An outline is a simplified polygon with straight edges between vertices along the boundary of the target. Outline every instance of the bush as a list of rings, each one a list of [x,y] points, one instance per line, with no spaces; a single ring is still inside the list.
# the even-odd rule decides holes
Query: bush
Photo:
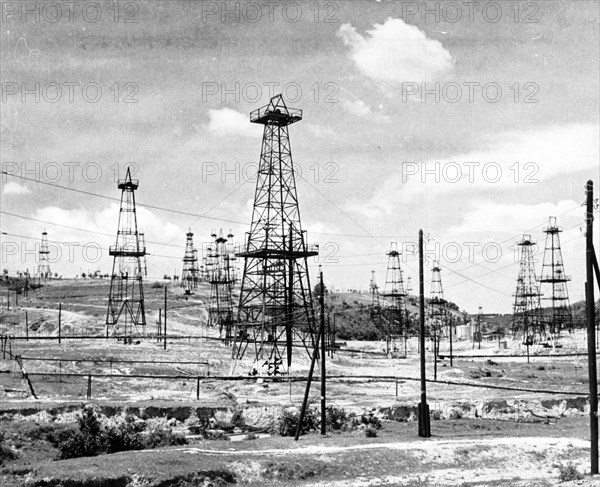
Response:
[[[295,436],[300,417],[300,410],[293,408],[284,408],[280,416],[276,421],[273,428],[274,433],[278,434],[281,436]],[[306,409],[302,424],[300,430],[300,434],[303,435],[311,431],[316,430],[319,425],[319,421],[316,409],[314,405],[309,405]]]
[[[62,432],[58,439],[59,458],[63,459],[98,455],[104,453],[111,453],[174,445],[182,445],[187,443],[185,436],[173,432],[168,424],[152,423],[151,427],[147,428],[148,423],[130,414],[123,414],[110,419],[101,420],[97,412],[91,406],[84,406],[79,415],[78,420],[79,430]]]
[[[573,480],[582,480],[584,477],[584,475],[578,471],[577,467],[571,462],[569,462],[565,465],[558,465],[559,473],[559,478],[561,482],[565,482]]]
[[[143,443],[143,447],[147,449],[151,449],[160,447],[177,445],[186,445],[188,442],[185,436],[179,433],[174,433],[170,428],[166,429],[154,428],[149,431]]]
[[[80,431],[76,431],[67,436],[65,440],[59,444],[59,458],[64,459],[98,455],[104,451],[104,439],[102,435],[102,428],[97,414],[92,407],[84,406],[77,420]]]
[[[326,424],[328,429],[335,430],[340,430],[345,427],[352,416],[350,413],[350,415],[342,408],[334,406],[327,406],[326,411]]]
[[[372,438],[377,437],[378,433],[377,434],[377,430],[374,426],[370,425],[365,428],[365,436],[368,438]]]
[[[362,414],[360,418],[360,423],[367,426],[367,427],[371,427],[377,430],[382,428],[382,426],[381,422],[379,418],[372,414]]]
[[[247,440],[255,440],[259,438],[255,433],[248,433],[244,438],[245,442]]]
[[[146,427],[145,423],[134,416],[129,414],[114,417],[107,425],[103,434],[107,453],[113,453],[122,451],[139,450],[144,449],[144,443],[142,433]]]
[[[4,433],[0,430],[0,466],[4,465],[7,460],[12,460],[17,458],[18,456],[14,450],[6,443]]]

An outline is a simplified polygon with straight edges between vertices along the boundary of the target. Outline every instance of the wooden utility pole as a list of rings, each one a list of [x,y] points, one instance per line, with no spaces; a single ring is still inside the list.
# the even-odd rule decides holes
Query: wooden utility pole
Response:
[[[164,328],[163,345],[163,349],[166,350],[167,348],[167,285],[165,285],[164,296]]]
[[[321,404],[321,435],[326,435],[326,350],[325,327],[325,317],[324,294],[323,274],[321,270],[320,275],[320,294],[319,298],[320,308],[320,329],[319,333],[322,338],[321,341],[321,396],[320,400]]]
[[[449,325],[449,330],[450,350],[450,366],[453,367],[453,318],[451,314],[448,321]]]
[[[431,436],[430,429],[430,424],[429,409],[426,397],[426,378],[425,355],[425,309],[424,286],[424,265],[423,260],[424,256],[423,247],[423,231],[419,229],[419,302],[420,324],[420,334],[419,338],[420,350],[420,367],[421,401],[418,407],[418,436],[427,438]]]
[[[588,364],[590,399],[590,426],[591,448],[591,475],[599,474],[598,431],[598,394],[597,371],[595,343],[595,311],[594,288],[594,267],[595,257],[593,245],[593,182],[589,179],[586,186],[586,281],[586,308],[587,328]]]
[[[58,322],[58,340],[59,346],[61,343],[61,319],[62,307],[62,303],[59,303]]]
[[[308,402],[308,400],[316,360],[319,353],[319,344],[322,337],[318,333],[316,338],[309,371],[306,384],[305,393],[301,410],[296,430],[294,441],[298,441]]]

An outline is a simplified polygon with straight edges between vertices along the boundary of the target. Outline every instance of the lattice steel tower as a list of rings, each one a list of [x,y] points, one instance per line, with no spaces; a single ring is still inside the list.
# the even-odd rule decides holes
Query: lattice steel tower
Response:
[[[139,331],[137,327],[145,328],[146,322],[144,305],[143,278],[145,271],[145,259],[146,251],[143,233],[138,231],[134,192],[138,189],[139,180],[132,180],[129,167],[124,180],[118,180],[118,188],[122,190],[117,234],[115,245],[109,248],[109,255],[114,256],[109,295],[106,323],[106,331],[107,335],[128,337]]]
[[[185,294],[190,294],[193,290],[197,289],[198,282],[200,277],[200,274],[198,265],[197,252],[194,247],[193,240],[193,234],[190,228],[186,236],[186,247],[183,262],[183,268],[181,278],[181,285],[184,289]]]
[[[560,335],[561,330],[566,329],[572,331],[573,324],[571,307],[568,295],[567,282],[571,280],[570,276],[565,275],[559,236],[563,229],[558,227],[556,217],[550,217],[548,227],[543,230],[546,234],[546,239],[542,270],[539,280],[541,287],[541,291],[547,289],[549,292],[541,294],[547,296],[541,299],[550,301],[550,308],[542,311],[542,318],[546,327],[546,331],[556,336]]]
[[[429,315],[430,333],[437,335],[443,334],[447,321],[447,313],[446,302],[444,296],[441,278],[441,271],[438,261],[435,261],[432,269],[431,288],[429,304]]]
[[[271,99],[268,105],[252,112],[250,116],[250,122],[264,125],[261,154],[258,170],[251,227],[246,239],[246,247],[237,255],[244,258],[244,268],[240,294],[238,319],[233,352],[234,365],[243,358],[248,346],[252,345],[253,373],[257,373],[260,367],[268,374],[284,373],[284,357],[289,371],[292,363],[292,348],[295,343],[300,343],[307,347],[312,343],[315,317],[307,261],[308,257],[318,255],[317,251],[307,247],[305,231],[302,230],[289,135],[288,126],[302,119],[302,110],[288,108],[280,94]]]
[[[214,230],[212,236],[214,241],[212,245],[208,247],[208,281],[211,286],[211,296],[208,325],[214,327],[218,327],[220,336],[228,344],[233,337],[234,310],[233,289],[236,279],[235,269],[233,263],[236,259],[233,246],[231,232],[225,238],[221,229],[218,236]]]
[[[49,262],[49,253],[48,246],[47,233],[45,229],[42,233],[42,238],[39,252],[38,269],[38,277],[40,278],[47,279],[51,278],[51,272]]]
[[[406,292],[404,287],[403,278],[400,262],[400,253],[397,249],[397,242],[391,242],[390,251],[385,254],[388,255],[388,265],[386,275],[386,281],[384,291],[381,295],[384,299],[384,304],[382,314],[386,322],[386,338],[387,350],[390,350],[393,341],[403,335],[406,335],[406,323],[405,302]]]
[[[535,271],[533,252],[533,247],[535,243],[527,233],[519,243],[520,267],[517,281],[517,285],[513,310],[513,336],[522,336],[524,344],[532,344],[544,335],[544,328],[541,319],[540,293]]]

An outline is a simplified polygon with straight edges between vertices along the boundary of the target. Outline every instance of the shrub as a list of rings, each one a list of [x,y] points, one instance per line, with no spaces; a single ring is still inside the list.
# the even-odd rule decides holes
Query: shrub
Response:
[[[14,450],[6,443],[4,433],[0,430],[0,466],[4,465],[7,460],[13,460],[18,456]]]
[[[74,432],[67,436],[65,440],[59,444],[59,458],[64,459],[91,456],[95,456],[104,451],[104,439],[102,435],[102,428],[97,414],[92,407],[84,406],[77,419],[79,430]]]
[[[281,436],[295,436],[300,417],[300,410],[295,408],[284,408],[280,416],[276,421],[273,428],[275,433]],[[317,429],[319,422],[316,409],[313,405],[309,405],[306,409],[302,424],[300,430],[300,434],[302,435]]]
[[[179,433],[174,433],[170,428],[164,429],[158,428],[154,428],[148,431],[148,434],[144,440],[143,444],[144,448],[151,449],[165,446],[184,445],[188,443],[188,442],[185,436]]]
[[[369,438],[377,437],[377,430],[374,426],[370,425],[365,428],[365,435],[368,439]]]
[[[145,423],[134,416],[130,414],[124,414],[113,418],[107,425],[104,432],[104,439],[107,453],[113,453],[122,451],[139,450],[144,449],[144,442],[141,434],[146,428]]]
[[[326,424],[328,429],[335,430],[341,430],[346,426],[352,415],[350,415],[342,408],[335,406],[327,406],[326,411]]]
[[[367,427],[371,427],[375,429],[381,429],[382,425],[380,419],[376,416],[372,414],[362,414],[360,418],[360,423],[367,426]]]
[[[577,467],[571,462],[569,462],[565,465],[558,465],[559,473],[559,478],[561,482],[565,482],[573,480],[582,480],[584,477],[584,475],[578,471]]]
[[[248,433],[244,438],[245,442],[247,440],[255,440],[259,438],[255,433]]]
[[[111,453],[174,445],[182,445],[188,442],[183,434],[174,433],[168,423],[152,422],[146,422],[130,414],[122,414],[109,420],[105,418],[101,420],[97,412],[91,406],[84,406],[78,416],[78,423],[79,429],[75,431],[63,431],[60,435],[58,440],[59,458],[63,459],[87,456],[94,456],[104,453]]]

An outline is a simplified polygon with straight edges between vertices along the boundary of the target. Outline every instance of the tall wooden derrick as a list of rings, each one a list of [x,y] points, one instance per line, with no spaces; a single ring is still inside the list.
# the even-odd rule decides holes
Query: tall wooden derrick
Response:
[[[293,347],[300,345],[307,349],[312,348],[315,318],[307,259],[318,254],[317,250],[309,248],[306,242],[306,232],[302,230],[288,126],[302,120],[302,110],[287,108],[281,94],[271,99],[269,104],[250,113],[250,122],[264,125],[261,154],[258,170],[251,226],[246,236],[245,246],[238,256],[244,259],[244,266],[233,349],[234,369],[250,347],[252,360],[251,373],[283,374],[292,366]]]
[[[539,340],[545,335],[545,331],[543,323],[541,319],[540,292],[535,271],[535,265],[533,248],[535,244],[530,235],[525,234],[518,244],[519,250],[519,258],[520,264],[514,303],[512,329],[514,337],[522,337],[524,344],[530,345]]]
[[[549,300],[549,306],[542,310],[542,318],[546,331],[556,338],[562,330],[572,331],[573,325],[572,313],[566,283],[572,279],[565,274],[560,243],[559,234],[563,229],[558,227],[556,217],[550,217],[548,227],[543,230],[546,234],[545,249],[541,274],[538,279],[543,296],[542,300]]]
[[[213,242],[207,249],[207,280],[211,287],[211,295],[209,309],[208,326],[218,328],[220,338],[224,339],[228,345],[233,337],[234,311],[233,289],[236,279],[235,268],[233,264],[236,259],[232,241],[233,236],[230,232],[225,239],[222,229],[217,236],[214,230],[212,234]]]
[[[397,242],[391,242],[390,249],[386,254],[388,257],[388,264],[384,292],[380,295],[384,300],[382,311],[382,316],[385,321],[386,348],[388,352],[397,348],[396,341],[403,336],[406,342],[407,329],[406,306],[405,299],[407,295],[404,286],[402,269],[400,263],[400,253],[398,250]]]
[[[146,321],[144,304],[143,277],[146,271],[145,260],[146,251],[143,234],[138,229],[135,201],[135,192],[139,184],[138,180],[132,180],[129,167],[124,180],[118,180],[118,188],[122,191],[117,233],[115,245],[109,247],[109,255],[114,256],[111,278],[106,321],[106,334],[121,337],[128,337],[145,329]]]

